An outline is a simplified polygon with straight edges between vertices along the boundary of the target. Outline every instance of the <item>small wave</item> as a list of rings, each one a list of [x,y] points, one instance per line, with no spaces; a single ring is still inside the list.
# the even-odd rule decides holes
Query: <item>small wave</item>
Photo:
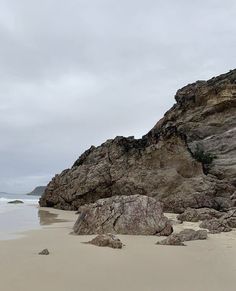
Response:
[[[0,199],[0,203],[7,203],[11,201],[17,200],[21,200],[23,202],[27,204],[31,204],[31,203],[35,204],[33,203],[38,203],[38,199],[19,199],[21,198],[17,199],[12,199],[1,197]]]

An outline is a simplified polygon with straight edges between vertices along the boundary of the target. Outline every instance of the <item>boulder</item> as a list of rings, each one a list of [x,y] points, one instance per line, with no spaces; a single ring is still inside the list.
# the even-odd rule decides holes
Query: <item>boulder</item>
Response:
[[[169,221],[163,214],[162,205],[156,199],[142,195],[133,195],[129,196],[116,196],[104,199],[101,199],[94,203],[79,207],[80,214],[73,228],[75,234],[83,235],[88,234],[104,234],[108,233],[117,234],[144,235],[156,235],[159,233],[164,233],[168,236],[173,231]]]
[[[108,247],[117,249],[121,249],[123,246],[123,245],[119,238],[118,238],[112,234],[101,234],[90,240],[92,241],[87,242],[87,244],[90,244],[102,247]]]

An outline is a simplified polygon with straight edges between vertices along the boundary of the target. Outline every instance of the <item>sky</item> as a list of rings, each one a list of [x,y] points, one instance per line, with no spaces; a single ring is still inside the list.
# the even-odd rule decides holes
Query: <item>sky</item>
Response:
[[[213,77],[236,67],[236,0],[201,0],[197,1],[181,0],[42,0],[0,0],[0,190],[13,193],[23,193],[31,191],[36,185],[46,185],[54,175],[71,166],[81,153],[92,145],[98,145],[105,141],[118,135],[140,137],[148,132],[163,115],[175,102],[174,97],[176,90],[189,83]]]

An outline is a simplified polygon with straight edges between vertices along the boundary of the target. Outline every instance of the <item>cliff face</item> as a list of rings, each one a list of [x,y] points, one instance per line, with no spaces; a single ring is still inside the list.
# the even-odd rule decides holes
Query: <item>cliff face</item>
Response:
[[[164,203],[165,210],[170,211],[181,212],[188,207],[196,208],[207,207],[223,210],[235,205],[236,195],[236,69],[228,73],[207,81],[199,81],[189,85],[177,91],[175,98],[177,102],[154,127],[148,134],[141,139],[119,137],[107,141],[99,147],[92,147],[88,150],[76,161],[72,167],[55,176],[49,184],[40,200],[40,205],[65,209],[75,209],[84,204],[94,202],[98,199],[118,195],[127,195],[140,194],[154,197]]]

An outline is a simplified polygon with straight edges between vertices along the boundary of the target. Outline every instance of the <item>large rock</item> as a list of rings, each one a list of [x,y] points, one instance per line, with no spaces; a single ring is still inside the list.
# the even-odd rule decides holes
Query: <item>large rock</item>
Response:
[[[99,200],[93,204],[86,205],[79,208],[79,216],[74,226],[74,233],[82,235],[95,234],[104,234],[108,233],[115,234],[148,235],[155,235],[165,230],[166,235],[169,235],[173,231],[169,221],[163,214],[161,204],[155,199],[150,197],[139,195],[133,195],[131,196],[116,196],[109,198]]]
[[[40,205],[59,208],[76,210],[82,205],[95,202],[97,199],[120,195],[130,195],[139,194],[154,197],[158,200],[163,202],[166,211],[182,213],[186,208],[212,208],[225,211],[234,206],[236,202],[234,195],[236,188],[236,78],[236,69],[228,73],[206,81],[199,81],[189,85],[177,91],[175,98],[177,102],[154,127],[150,132],[141,139],[118,137],[97,147],[93,146],[83,154],[74,164],[71,169],[64,170],[61,174],[55,176],[48,185],[40,201]]]
[[[184,230],[178,233],[176,233],[172,234],[165,239],[159,242],[157,242],[157,244],[162,245],[178,245],[182,246],[184,245],[183,242],[188,241],[199,240],[203,240],[207,239],[207,231],[205,230],[198,230],[196,231],[192,229],[184,229]]]

